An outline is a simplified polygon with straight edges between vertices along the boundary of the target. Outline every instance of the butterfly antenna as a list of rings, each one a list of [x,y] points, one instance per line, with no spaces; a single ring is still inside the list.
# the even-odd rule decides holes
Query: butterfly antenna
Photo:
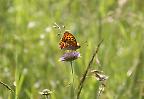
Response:
[[[62,30],[60,26],[55,22],[53,27],[59,30],[58,36],[60,36],[62,34]]]
[[[62,26],[65,31],[66,26],[65,28],[65,25]]]
[[[62,28],[63,26],[63,31],[66,32],[67,31],[71,31],[66,29],[66,28],[67,27],[63,25]]]

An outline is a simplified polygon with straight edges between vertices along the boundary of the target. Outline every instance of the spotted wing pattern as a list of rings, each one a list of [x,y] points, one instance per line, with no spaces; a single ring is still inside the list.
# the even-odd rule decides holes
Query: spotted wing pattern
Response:
[[[67,31],[66,31],[63,36],[59,44],[61,49],[70,50],[75,50],[79,48],[80,48],[79,43],[78,44],[75,38],[72,34]]]

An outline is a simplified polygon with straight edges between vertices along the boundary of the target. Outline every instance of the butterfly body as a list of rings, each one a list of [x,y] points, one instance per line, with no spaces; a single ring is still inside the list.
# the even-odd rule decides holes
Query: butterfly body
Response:
[[[80,48],[79,43],[78,44],[75,38],[72,34],[67,31],[66,31],[63,36],[60,43],[59,44],[60,48],[66,50],[75,50],[79,48]]]

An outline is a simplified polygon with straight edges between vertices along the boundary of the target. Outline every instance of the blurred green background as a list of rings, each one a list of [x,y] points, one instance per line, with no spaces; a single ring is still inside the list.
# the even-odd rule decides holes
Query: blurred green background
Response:
[[[98,56],[101,65],[99,66],[94,59],[93,66],[94,69],[100,68],[109,78],[106,83],[105,90],[99,98],[102,99],[144,99],[144,29],[144,3],[140,0],[0,0],[0,80],[10,86],[16,93],[12,93],[2,85],[0,85],[0,99],[13,99],[18,97],[20,99],[46,99],[38,93],[44,89],[48,89],[52,90],[51,99],[72,99],[70,91],[70,86],[67,86],[72,77],[71,73],[70,64],[66,62],[62,62],[58,61],[65,51],[60,50],[58,46],[59,40],[60,40],[58,36],[59,31],[53,27],[54,23],[66,26],[66,29],[71,31],[75,36],[82,47],[77,51],[81,53],[81,58],[77,59],[73,64],[75,71],[74,75],[75,79],[74,87],[77,88],[79,82],[89,62],[96,47],[100,40],[104,39],[99,51]],[[80,99],[97,99],[98,87],[98,81],[92,77],[88,76],[81,94]],[[81,43],[87,41],[87,44]],[[16,88],[14,85],[16,82]]]

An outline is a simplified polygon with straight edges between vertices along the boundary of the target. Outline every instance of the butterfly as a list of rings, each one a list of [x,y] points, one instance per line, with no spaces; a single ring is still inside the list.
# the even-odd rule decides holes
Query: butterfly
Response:
[[[78,44],[75,38],[70,32],[66,31],[65,31],[62,38],[61,39],[60,44],[59,42],[59,46],[61,49],[68,50],[75,50],[79,48],[80,48],[79,42]]]

